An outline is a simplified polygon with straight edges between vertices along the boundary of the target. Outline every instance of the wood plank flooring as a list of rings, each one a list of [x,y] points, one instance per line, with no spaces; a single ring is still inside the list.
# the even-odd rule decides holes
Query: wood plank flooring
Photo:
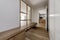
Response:
[[[26,31],[26,38],[29,38],[26,40],[30,39],[31,40],[49,40],[48,32],[45,30],[41,28],[34,28],[30,29],[27,33]]]

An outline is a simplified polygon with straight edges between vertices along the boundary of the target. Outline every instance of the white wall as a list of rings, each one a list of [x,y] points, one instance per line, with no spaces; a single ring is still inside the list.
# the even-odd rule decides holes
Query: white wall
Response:
[[[32,22],[36,22],[37,23],[37,27],[39,27],[39,16],[40,12],[45,13],[46,15],[45,10],[46,12],[45,7],[41,7],[43,8],[36,8],[32,9]]]
[[[55,16],[56,14],[55,19],[55,36],[56,40],[60,40],[60,0],[55,0]]]
[[[50,14],[49,19],[49,23],[50,35],[50,39],[53,40],[60,40],[60,0],[50,0],[49,3],[49,16]]]
[[[38,9],[32,9],[32,22],[34,22],[38,23],[37,27],[38,25],[39,27],[39,14]]]
[[[0,0],[0,32],[8,30],[14,28],[19,27],[19,0]]]
[[[55,22],[54,24],[55,20],[55,17],[53,16],[54,14],[54,6],[55,2],[54,4],[55,0],[49,0],[49,30],[50,40],[55,40]]]

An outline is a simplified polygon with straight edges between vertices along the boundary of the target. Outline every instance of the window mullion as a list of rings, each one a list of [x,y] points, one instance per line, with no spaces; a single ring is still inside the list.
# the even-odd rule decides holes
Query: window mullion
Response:
[[[28,20],[28,15],[27,17],[28,13],[28,5],[26,5],[26,20]],[[26,21],[26,25],[28,25],[28,21]]]

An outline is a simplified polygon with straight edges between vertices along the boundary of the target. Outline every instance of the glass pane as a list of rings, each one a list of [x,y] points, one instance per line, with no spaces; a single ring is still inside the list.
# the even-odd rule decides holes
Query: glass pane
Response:
[[[26,26],[26,21],[21,21],[21,27]]]
[[[30,11],[31,9],[28,5],[28,19],[30,19]]]
[[[21,3],[21,11],[26,13],[26,5],[22,0]]]
[[[28,19],[30,19],[30,12],[28,12]]]
[[[31,9],[28,5],[28,12],[30,12],[30,8]]]
[[[26,20],[26,14],[22,13],[21,14],[21,20]]]
[[[27,24],[30,25],[31,21],[29,21],[31,20],[27,21]]]

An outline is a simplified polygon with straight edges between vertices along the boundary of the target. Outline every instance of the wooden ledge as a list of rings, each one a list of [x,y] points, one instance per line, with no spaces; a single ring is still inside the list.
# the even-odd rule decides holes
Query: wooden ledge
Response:
[[[27,30],[27,29],[31,29],[29,28],[34,27],[35,24],[36,26],[36,23],[32,23],[28,26],[23,27],[25,28],[20,28],[20,27],[10,30],[0,33],[0,40],[6,40],[11,37],[15,36],[17,34]]]
[[[0,40],[4,40],[2,39],[6,40],[12,36],[15,35],[20,32],[20,28],[16,28],[11,30],[10,30],[0,33]]]

